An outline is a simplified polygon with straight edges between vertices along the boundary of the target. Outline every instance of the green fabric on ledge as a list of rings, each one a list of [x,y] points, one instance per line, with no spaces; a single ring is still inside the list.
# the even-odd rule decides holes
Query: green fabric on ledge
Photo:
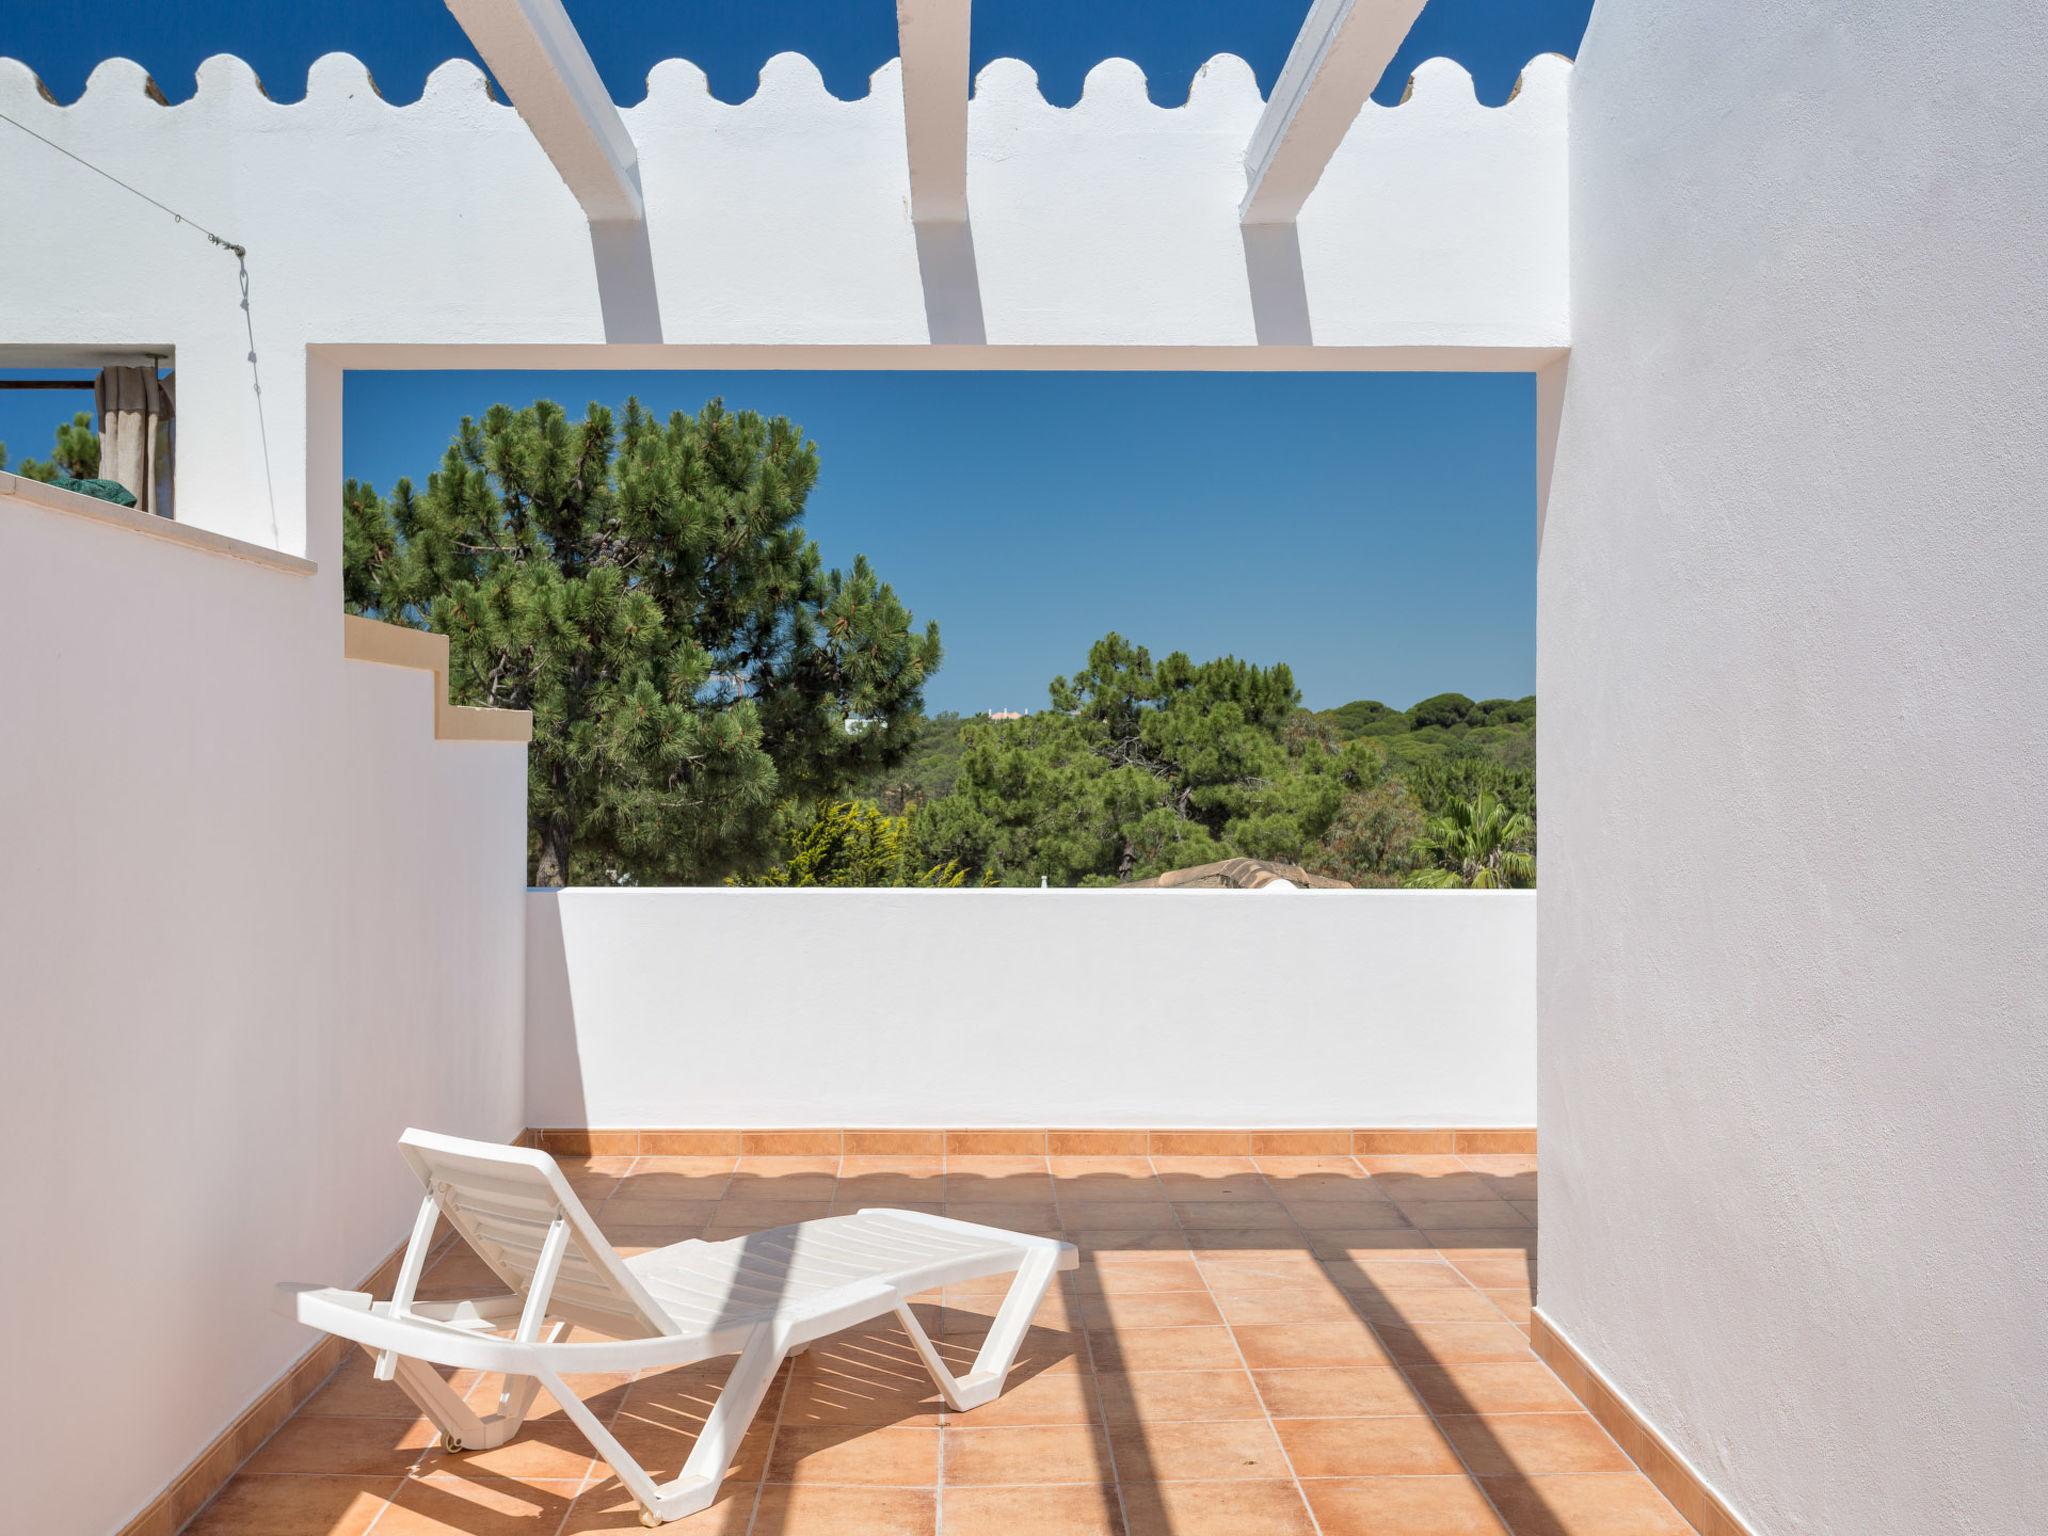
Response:
[[[137,506],[137,497],[118,481],[103,478],[81,479],[59,476],[48,482],[55,487],[115,503],[127,507]]]

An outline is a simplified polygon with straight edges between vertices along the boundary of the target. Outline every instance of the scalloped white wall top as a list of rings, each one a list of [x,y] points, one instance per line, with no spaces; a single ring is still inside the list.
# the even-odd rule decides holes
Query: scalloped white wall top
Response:
[[[1363,109],[1288,239],[1248,242],[1237,223],[1245,146],[1264,105],[1249,66],[1225,54],[1199,70],[1183,107],[1153,106],[1137,66],[1114,58],[1095,67],[1074,107],[1048,105],[1029,66],[1001,59],[980,71],[968,116],[969,231],[938,239],[910,223],[900,66],[884,65],[859,100],[833,98],[808,59],[777,55],[745,103],[715,101],[695,65],[669,60],[651,71],[645,100],[621,111],[636,146],[648,217],[644,242],[598,240],[518,116],[467,61],[441,65],[411,105],[383,101],[361,62],[337,53],[313,64],[301,102],[272,102],[245,62],[219,55],[202,64],[191,99],[168,105],[134,62],[103,62],[76,103],[55,103],[24,64],[0,59],[0,111],[247,249],[247,321],[234,258],[46,147],[0,124],[0,170],[14,207],[39,213],[0,229],[0,345],[99,344],[174,347],[180,379],[180,516],[236,536],[330,559],[339,537],[326,510],[306,524],[308,346],[535,348],[660,339],[668,348],[827,347],[833,352],[754,359],[812,366],[1214,366],[1536,368],[1567,345],[1566,105],[1572,66],[1554,55],[1533,60],[1506,106],[1480,107],[1467,72],[1445,59],[1421,65],[1401,106]],[[718,353],[636,352],[632,363],[716,363]],[[492,355],[492,365],[559,360],[538,350]],[[394,354],[355,353],[356,366],[395,362]],[[933,353],[934,343],[992,350]]]

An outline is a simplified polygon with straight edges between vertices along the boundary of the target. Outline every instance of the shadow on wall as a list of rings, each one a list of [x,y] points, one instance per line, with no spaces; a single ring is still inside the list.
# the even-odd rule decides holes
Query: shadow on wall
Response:
[[[527,1069],[527,1125],[534,1124],[535,1087],[545,1083],[549,1105],[560,1102],[563,1115],[578,1125],[589,1125],[586,1089],[579,1045],[582,1032],[577,1027],[577,984],[564,933],[565,911],[589,912],[589,906],[562,902],[552,892],[530,893],[525,902],[525,1045]]]

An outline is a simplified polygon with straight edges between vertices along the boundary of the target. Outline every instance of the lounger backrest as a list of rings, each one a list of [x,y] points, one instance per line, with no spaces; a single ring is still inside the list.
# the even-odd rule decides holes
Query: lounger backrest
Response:
[[[637,1338],[676,1334],[678,1327],[632,1276],[597,1227],[551,1157],[543,1152],[407,1129],[399,1140],[402,1153],[438,1203],[442,1215],[499,1279],[518,1295],[527,1295],[551,1227],[560,1218],[568,1224],[568,1243],[546,1305],[546,1315],[589,1326],[616,1338]]]

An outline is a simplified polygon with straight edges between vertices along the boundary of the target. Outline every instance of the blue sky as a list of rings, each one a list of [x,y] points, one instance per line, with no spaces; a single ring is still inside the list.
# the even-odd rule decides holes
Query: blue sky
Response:
[[[821,473],[806,519],[829,564],[865,553],[919,617],[939,620],[947,657],[926,698],[929,709],[1042,708],[1048,679],[1078,667],[1090,642],[1112,628],[1155,649],[1288,662],[1313,708],[1371,696],[1401,706],[1442,690],[1515,698],[1533,691],[1534,577],[1533,381],[1519,375],[728,373],[403,373],[350,375],[345,402],[345,472],[387,491],[401,473],[425,483],[464,411],[548,396],[578,414],[591,399],[695,411],[707,397],[792,418],[819,444]]]
[[[589,399],[694,410],[710,395],[792,417],[820,442],[823,470],[809,525],[832,563],[866,552],[918,615],[940,620],[948,658],[928,697],[929,708],[1039,707],[1048,677],[1077,666],[1091,640],[1113,627],[1155,648],[1291,662],[1311,706],[1373,696],[1398,705],[1452,687],[1477,697],[1530,693],[1534,677],[1533,388],[1525,377],[1307,375],[360,375],[349,383],[346,472],[387,489],[400,473],[425,480],[463,413],[546,394],[578,410]],[[389,100],[410,100],[442,58],[474,55],[444,6],[431,0],[180,0],[43,0],[7,7],[0,54],[27,60],[61,101],[75,99],[98,58],[138,59],[173,101],[190,96],[196,64],[217,51],[246,57],[278,100],[297,99],[312,60],[336,49],[361,56]],[[637,102],[649,67],[670,55],[695,59],[724,100],[750,96],[762,61],[784,49],[809,54],[835,93],[855,97],[896,48],[890,0],[567,0],[615,98]],[[1241,54],[1270,89],[1308,0],[974,0],[974,64],[1009,55],[1030,61],[1053,102],[1072,102],[1092,64],[1109,55],[1136,59],[1162,105],[1181,102],[1198,65],[1219,51]],[[1504,101],[1525,60],[1542,51],[1575,52],[1593,0],[1432,0],[1382,84],[1392,100],[1416,61],[1442,53],[1467,66],[1483,102]],[[15,459],[47,453],[52,425],[90,397],[0,391],[0,437]]]

